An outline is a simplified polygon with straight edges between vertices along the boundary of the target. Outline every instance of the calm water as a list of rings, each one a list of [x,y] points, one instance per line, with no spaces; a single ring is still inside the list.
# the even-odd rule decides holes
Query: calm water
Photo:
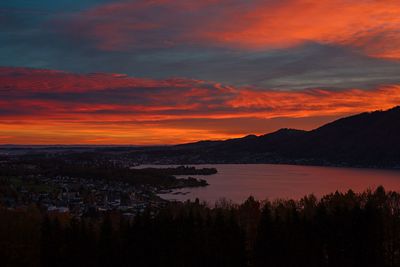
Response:
[[[258,199],[293,198],[297,199],[311,193],[319,196],[336,191],[346,191],[349,189],[359,192],[369,188],[374,188],[382,184],[388,190],[395,190],[400,191],[400,171],[345,168],[322,167],[306,166],[282,165],[260,164],[223,164],[219,165],[194,165],[198,168],[207,167],[214,167],[218,169],[218,174],[207,176],[195,176],[207,180],[210,185],[202,188],[191,188],[176,190],[174,192],[188,193],[184,195],[171,194],[173,193],[159,195],[166,199],[186,200],[198,198],[203,201],[214,203],[221,198],[225,198],[237,203],[241,202],[251,195]]]

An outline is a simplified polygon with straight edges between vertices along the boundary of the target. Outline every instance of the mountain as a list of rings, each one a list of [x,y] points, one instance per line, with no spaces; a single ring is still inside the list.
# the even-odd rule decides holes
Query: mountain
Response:
[[[374,167],[382,167],[386,168],[400,167],[400,106],[388,110],[382,111],[368,112],[340,119],[310,131],[305,131],[293,129],[282,129],[272,133],[259,136],[251,135],[241,138],[222,141],[202,141],[188,144],[184,144],[157,150],[141,152],[141,158],[153,163],[171,163],[182,164],[205,163],[282,163],[299,164]]]

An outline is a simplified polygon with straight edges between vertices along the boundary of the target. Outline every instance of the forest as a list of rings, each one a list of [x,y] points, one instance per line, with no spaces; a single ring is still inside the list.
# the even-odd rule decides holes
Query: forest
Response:
[[[250,196],[243,204],[234,204],[226,200],[221,200],[213,206],[197,201],[180,203],[172,202],[165,207],[156,210],[149,208],[132,219],[126,219],[120,213],[108,212],[100,216],[77,219],[65,214],[54,214],[41,211],[33,205],[23,211],[0,208],[0,256],[3,266],[283,266],[400,266],[400,194],[396,192],[386,192],[382,186],[376,189],[358,193],[351,191],[344,193],[337,192],[318,198],[310,194],[299,200],[271,200],[259,201]]]
[[[9,160],[3,160],[0,156],[0,178],[6,177],[42,176],[46,177],[65,176],[78,178],[104,180],[107,181],[118,181],[128,183],[132,185],[147,185],[165,188],[175,188],[205,186],[209,184],[203,179],[199,179],[191,177],[183,178],[177,178],[178,175],[211,175],[217,173],[217,169],[213,168],[198,168],[187,166],[183,166],[159,168],[134,168],[129,165],[129,161],[122,163],[114,159],[99,159],[95,157],[82,154],[72,155],[57,155],[49,158],[47,154],[40,154],[36,155],[25,155]],[[86,156],[84,160],[81,158]]]

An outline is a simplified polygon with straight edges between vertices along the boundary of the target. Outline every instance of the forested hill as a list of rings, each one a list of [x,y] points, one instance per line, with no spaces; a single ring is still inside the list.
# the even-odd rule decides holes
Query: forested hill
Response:
[[[400,167],[400,106],[388,110],[364,113],[340,119],[310,131],[306,131],[291,129],[282,129],[272,133],[260,136],[251,135],[241,138],[222,141],[204,141],[148,151],[139,152],[147,161],[171,163],[290,163],[302,164],[377,167]]]

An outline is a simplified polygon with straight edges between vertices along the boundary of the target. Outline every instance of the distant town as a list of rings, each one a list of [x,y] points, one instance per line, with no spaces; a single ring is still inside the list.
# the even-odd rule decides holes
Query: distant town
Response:
[[[105,157],[100,158],[87,154],[57,154],[39,153],[40,154],[7,155],[3,154],[0,163],[0,205],[12,210],[26,210],[33,205],[45,212],[68,214],[75,218],[90,217],[99,217],[104,213],[117,212],[127,219],[131,218],[149,208],[154,211],[165,206],[168,202],[157,195],[169,192],[173,189],[189,187],[208,186],[207,181],[191,177],[188,175],[208,175],[216,173],[216,169],[209,168],[197,169],[193,167],[183,166],[164,168],[139,168],[135,163],[128,160]],[[175,175],[185,176],[185,178],[176,178]]]

